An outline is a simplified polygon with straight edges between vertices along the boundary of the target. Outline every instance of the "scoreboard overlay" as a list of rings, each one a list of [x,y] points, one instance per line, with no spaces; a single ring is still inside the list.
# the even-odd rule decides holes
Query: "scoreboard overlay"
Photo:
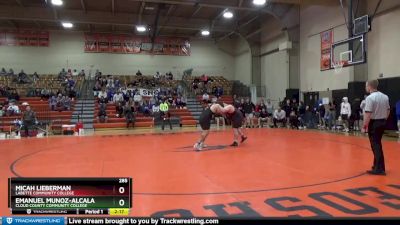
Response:
[[[8,183],[8,206],[13,214],[81,214],[104,215],[128,215],[129,210],[132,206],[132,178],[9,178]]]

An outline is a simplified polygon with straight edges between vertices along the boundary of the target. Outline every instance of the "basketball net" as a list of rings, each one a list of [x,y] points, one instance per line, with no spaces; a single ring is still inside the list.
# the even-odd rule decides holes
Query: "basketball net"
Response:
[[[341,73],[342,70],[345,63],[345,61],[340,61],[338,62],[334,62],[332,65],[335,71],[335,73]]]

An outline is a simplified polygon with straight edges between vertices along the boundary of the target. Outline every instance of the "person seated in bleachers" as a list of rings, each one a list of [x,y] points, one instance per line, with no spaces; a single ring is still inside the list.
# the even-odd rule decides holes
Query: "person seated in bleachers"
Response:
[[[153,77],[155,80],[159,80],[161,77],[160,73],[157,71],[155,75]]]
[[[98,68],[97,70],[96,68],[95,77],[101,77],[102,76],[102,72],[100,72]]]
[[[100,104],[100,107],[98,113],[97,120],[98,118],[98,123],[107,123],[108,118],[106,108],[106,104]]]
[[[64,110],[69,111],[71,110],[71,98],[68,96],[64,96],[63,99],[63,106]]]
[[[79,74],[77,70],[75,68],[72,72],[72,76],[78,76]]]
[[[9,103],[9,105],[6,111],[6,115],[9,116],[17,115],[20,114],[20,110],[18,105],[15,103],[16,102],[11,100]]]
[[[98,96],[99,93],[102,89],[101,85],[99,81],[96,81],[95,86],[94,84],[93,90],[94,96]]]
[[[150,101],[146,100],[146,102],[145,100],[142,106],[142,111],[144,115],[145,116],[149,116],[151,115],[151,111],[153,106]]]
[[[6,110],[5,106],[1,105],[0,106],[0,117],[2,117],[6,115]]]
[[[289,118],[289,123],[291,128],[294,129],[299,129],[299,121],[298,116],[297,116],[295,111],[291,111]]]
[[[137,76],[142,76],[142,74],[140,70],[139,69],[136,73]]]
[[[117,102],[116,107],[116,117],[118,118],[122,118],[124,115],[124,107],[122,103],[123,102]]]
[[[224,92],[223,87],[222,86],[218,86],[216,91],[216,95],[218,99],[219,98],[223,96]]]
[[[32,75],[32,80],[35,85],[39,79],[39,76],[37,72],[34,72]]]
[[[72,70],[70,69],[68,69],[67,74],[67,78],[71,78],[72,76]]]
[[[7,96],[10,101],[13,100],[15,100],[17,103],[20,99],[20,97],[16,89],[9,89]]]
[[[14,70],[11,68],[10,68],[7,74],[9,76],[14,76],[15,74],[14,75]]]
[[[0,72],[0,76],[6,76],[7,74],[7,72],[5,68],[3,67]]]
[[[177,108],[182,109],[186,107],[186,103],[184,97],[182,96],[178,96],[176,99],[176,106]]]
[[[106,88],[115,88],[114,79],[112,76],[108,76],[107,81]]]
[[[67,71],[66,73],[65,68],[64,68],[59,72],[58,77],[59,80],[64,80],[66,78],[67,74]]]
[[[61,94],[60,93],[56,99],[56,111],[62,112],[64,109],[64,99],[65,97]]]
[[[113,95],[113,102],[114,104],[118,104],[119,102],[123,102],[124,100],[123,94],[119,91],[117,91],[117,93]]]
[[[209,103],[210,99],[210,97],[207,92],[204,92],[203,96],[202,94],[202,99],[203,103]]]
[[[108,95],[106,91],[104,90],[106,89],[102,89],[98,94],[98,96],[97,96],[99,99],[103,97],[103,98],[107,99]]]
[[[23,126],[23,128],[25,132],[25,136],[27,137],[31,136],[29,134],[29,130],[33,128],[31,127],[37,122],[36,113],[32,110],[30,106],[28,106],[30,105],[26,106],[26,110],[23,114],[21,119]]]
[[[79,73],[78,76],[81,77],[85,77],[85,72],[83,68]]]
[[[76,83],[75,82],[72,78],[67,78],[67,87],[71,88],[69,89],[74,89]]]
[[[156,101],[153,105],[151,111],[152,111],[152,115],[154,118],[158,118],[159,116],[160,110],[160,106],[159,101]]]
[[[279,106],[277,110],[275,110],[273,119],[274,127],[277,128],[277,123],[282,123],[285,128],[286,124],[286,121],[287,123],[286,116],[286,112],[280,107]]]
[[[262,108],[260,112],[259,111],[258,119],[258,123],[259,127],[261,127],[262,128],[265,122],[268,126],[268,117],[269,117],[267,112],[265,108]]]
[[[117,78],[115,78],[114,83],[115,90],[116,88],[117,90],[120,89],[121,85],[121,83],[119,79]]]
[[[133,105],[131,103],[127,103],[124,107],[124,109],[123,113],[124,113],[127,125],[127,128],[129,128],[130,124],[132,124],[132,128],[134,128],[135,124],[135,113]]]
[[[103,96],[102,96],[98,99],[98,103],[101,104],[108,104],[108,99]]]
[[[55,111],[57,103],[57,99],[56,96],[52,95],[54,96],[52,96],[48,99],[49,105],[49,107],[51,111]]]
[[[136,90],[135,93],[133,100],[134,100],[135,106],[139,106],[142,102],[142,98],[143,99],[138,90]]]
[[[173,80],[173,75],[171,71],[168,73],[167,74],[167,79],[169,80]]]
[[[16,81],[20,84],[30,83],[30,81],[27,74],[23,71],[25,70],[21,70],[17,77],[17,80]]]

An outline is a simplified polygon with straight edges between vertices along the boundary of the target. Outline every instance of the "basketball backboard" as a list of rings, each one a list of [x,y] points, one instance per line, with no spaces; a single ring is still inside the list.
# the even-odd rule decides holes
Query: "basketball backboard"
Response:
[[[354,37],[344,40],[336,42],[332,44],[331,51],[331,57],[332,63],[331,61],[332,68],[339,64],[343,64],[343,67],[364,63],[366,62],[365,45],[365,38],[363,34],[358,36]]]

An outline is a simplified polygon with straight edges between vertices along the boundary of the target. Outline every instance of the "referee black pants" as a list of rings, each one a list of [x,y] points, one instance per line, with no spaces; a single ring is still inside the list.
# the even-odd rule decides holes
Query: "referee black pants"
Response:
[[[368,134],[372,150],[374,155],[373,170],[373,171],[378,172],[385,172],[385,168],[384,155],[382,147],[382,141],[381,141],[383,136],[386,124],[386,120],[385,119],[379,120],[372,120],[371,118],[368,129]]]

